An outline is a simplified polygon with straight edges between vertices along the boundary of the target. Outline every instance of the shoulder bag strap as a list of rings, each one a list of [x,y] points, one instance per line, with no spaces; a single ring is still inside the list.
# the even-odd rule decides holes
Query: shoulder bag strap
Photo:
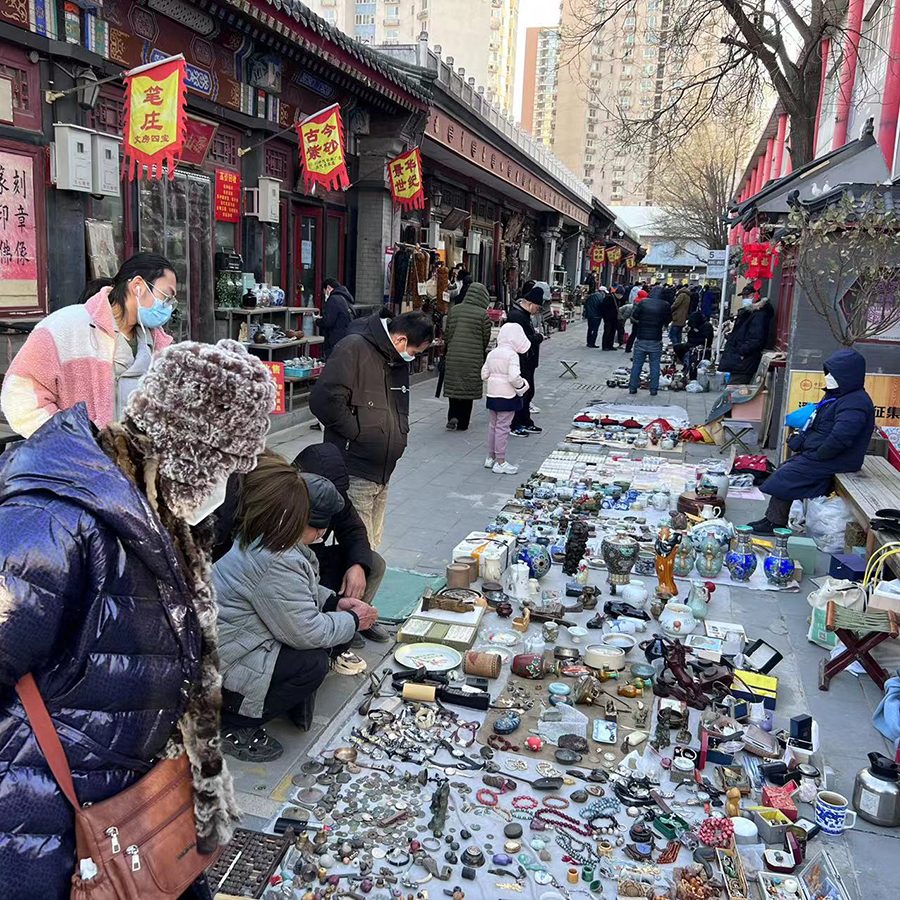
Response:
[[[16,691],[24,708],[37,742],[47,761],[49,767],[62,792],[76,811],[81,808],[76,795],[70,767],[55,727],[32,674],[27,674],[20,679],[16,686]]]

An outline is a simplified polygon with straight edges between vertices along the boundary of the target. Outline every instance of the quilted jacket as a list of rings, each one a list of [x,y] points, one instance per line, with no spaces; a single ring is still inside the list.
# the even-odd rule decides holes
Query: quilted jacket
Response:
[[[453,306],[448,316],[445,338],[446,346],[444,396],[457,399],[474,400],[481,398],[483,386],[480,374],[481,368],[484,363],[491,334],[491,324],[486,311],[490,302],[487,290],[481,283],[473,282],[468,288],[463,301]]]
[[[163,749],[186,703],[188,688],[199,675],[200,632],[173,545],[143,496],[97,445],[84,404],[58,413],[26,442],[0,458],[0,896],[5,900],[69,897],[69,879],[75,863],[73,814],[48,769],[13,688],[20,676],[32,671],[62,740],[80,803],[101,801],[119,792],[143,775]]]

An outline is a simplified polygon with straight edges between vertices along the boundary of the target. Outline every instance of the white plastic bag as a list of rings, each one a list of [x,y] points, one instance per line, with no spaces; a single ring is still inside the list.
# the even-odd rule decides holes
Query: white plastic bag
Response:
[[[806,500],[805,521],[806,534],[813,539],[820,550],[827,553],[837,553],[843,551],[846,526],[853,518],[848,506],[842,498],[835,495],[828,497],[819,497]]]
[[[861,611],[865,608],[866,596],[865,591],[857,584],[849,580],[832,578],[831,576],[826,576],[820,587],[810,593],[807,599],[810,606],[814,609],[825,609],[829,601],[833,601],[839,606],[852,610]]]

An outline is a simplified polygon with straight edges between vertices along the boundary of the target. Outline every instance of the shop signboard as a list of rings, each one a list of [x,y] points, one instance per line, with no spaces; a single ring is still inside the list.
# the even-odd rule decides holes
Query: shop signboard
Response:
[[[388,167],[393,202],[403,210],[424,209],[425,201],[421,159],[419,148],[416,147],[390,161]]]
[[[239,173],[223,169],[216,169],[215,176],[215,201],[214,205],[216,221],[229,222],[240,222],[240,177]]]
[[[8,151],[0,149],[0,310],[11,308],[19,309],[37,306],[39,293],[37,263],[37,234],[35,216],[34,160],[32,156]]]
[[[285,368],[284,363],[275,361],[263,361],[263,365],[269,369],[276,387],[276,393],[275,406],[272,412],[273,415],[280,415],[285,414],[286,409],[285,404]]]
[[[202,166],[205,162],[210,148],[219,126],[215,123],[189,116],[187,120],[184,143],[181,154],[180,161],[198,166]]]
[[[900,426],[900,375],[867,374],[865,381],[865,389],[871,398],[875,408],[876,423],[881,426]],[[793,370],[791,374],[788,393],[787,412],[793,411],[802,406],[818,403],[824,396],[824,386],[825,376],[823,371]]]

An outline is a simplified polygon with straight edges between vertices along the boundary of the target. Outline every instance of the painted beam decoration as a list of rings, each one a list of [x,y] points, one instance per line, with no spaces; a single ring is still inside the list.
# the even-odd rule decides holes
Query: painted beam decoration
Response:
[[[425,201],[420,150],[416,147],[392,160],[388,163],[388,169],[393,202],[403,210],[424,209]]]
[[[123,76],[126,88],[125,101],[124,169],[132,182],[136,177],[161,178],[166,167],[170,179],[174,179],[176,164],[182,153],[187,122],[186,108],[185,59],[181,54],[127,71]]]
[[[296,125],[300,148],[300,163],[302,167],[305,189],[310,193],[318,183],[328,190],[344,190],[350,187],[350,179],[347,169],[344,148],[344,136],[339,104],[335,103],[307,117]]]

